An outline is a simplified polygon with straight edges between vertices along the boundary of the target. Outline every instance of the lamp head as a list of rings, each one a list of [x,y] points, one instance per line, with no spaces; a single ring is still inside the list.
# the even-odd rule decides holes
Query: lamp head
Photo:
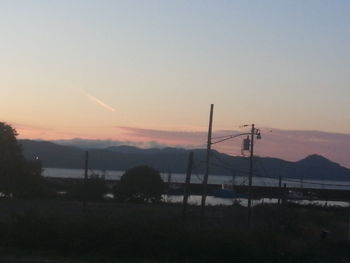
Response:
[[[257,134],[257,138],[259,141],[262,137],[261,138],[261,133],[259,131]]]

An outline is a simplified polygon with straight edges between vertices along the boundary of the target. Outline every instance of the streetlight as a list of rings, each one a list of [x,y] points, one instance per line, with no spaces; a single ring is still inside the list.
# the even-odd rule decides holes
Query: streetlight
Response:
[[[250,159],[249,174],[248,193],[248,221],[249,229],[251,229],[252,225],[252,215],[251,211],[252,199],[252,184],[253,170],[253,166],[254,146],[254,135],[258,136],[257,137],[257,139],[261,139],[261,135],[260,130],[255,128],[254,124],[251,125],[250,142]]]
[[[253,167],[254,145],[254,138],[261,139],[261,134],[259,129],[255,128],[254,124],[243,125],[242,127],[247,127],[251,126],[251,131],[249,132],[226,136],[218,138],[219,140],[213,142],[211,137],[212,131],[213,109],[214,104],[211,104],[209,123],[208,137],[206,157],[206,168],[204,177],[203,182],[203,187],[201,205],[201,226],[204,218],[205,204],[207,192],[207,186],[209,170],[209,161],[210,157],[211,145],[223,142],[237,137],[249,135],[244,141],[244,149],[250,151],[249,179],[248,184],[248,221],[249,229],[251,229],[252,223],[252,215],[251,211],[252,199],[252,187]]]
[[[251,131],[248,133],[243,133],[234,135],[230,135],[219,140],[214,142],[211,142],[212,145],[218,143],[231,139],[241,136],[243,136],[248,135],[246,139],[244,139],[243,148],[245,150],[249,150],[250,154],[249,160],[249,170],[248,191],[248,224],[250,229],[252,225],[252,212],[251,214],[252,208],[251,210],[252,202],[252,185],[253,169],[254,147],[254,143],[255,135],[257,140],[258,140],[262,139],[260,130],[256,128],[254,124],[250,124],[252,125],[244,125],[241,127],[247,127],[251,126]]]

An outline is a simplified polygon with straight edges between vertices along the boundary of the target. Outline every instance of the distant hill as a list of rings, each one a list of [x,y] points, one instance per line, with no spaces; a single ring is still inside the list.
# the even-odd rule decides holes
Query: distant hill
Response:
[[[188,155],[190,151],[194,151],[195,161],[194,173],[203,173],[206,150],[202,149],[189,150],[177,148],[159,148],[141,149],[136,147],[122,145],[124,146],[113,146],[102,149],[89,149],[90,163],[90,169],[103,170],[125,170],[135,166],[145,164],[153,167],[162,172],[182,173],[186,173]],[[275,158],[263,157],[255,157],[255,172],[256,176],[276,177],[280,176],[299,179],[330,180],[350,181],[350,170],[319,155],[311,155],[297,162],[291,162]],[[51,168],[61,168],[82,169],[84,162],[84,154],[85,150],[77,147],[59,145],[51,142],[44,141],[20,140],[20,144],[22,144],[24,154],[27,159],[32,159],[37,156],[42,162],[44,167]],[[248,160],[243,157],[235,157],[220,153],[216,151],[212,151],[210,173],[224,175],[246,175],[248,171]]]

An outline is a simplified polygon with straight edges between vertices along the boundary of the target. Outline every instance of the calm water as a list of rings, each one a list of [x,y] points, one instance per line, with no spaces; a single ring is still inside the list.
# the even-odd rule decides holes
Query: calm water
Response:
[[[337,189],[350,190],[350,182],[342,181],[311,180],[284,179],[286,180],[282,180],[282,184],[286,183],[287,187],[300,187],[322,189]],[[80,169],[72,169],[50,168],[45,168],[43,175],[47,177],[75,178],[83,178],[84,174],[84,170]],[[232,184],[232,180],[234,180],[234,184],[239,185],[247,185],[248,182],[247,177],[237,176],[233,179],[232,177],[224,175],[210,175],[208,181],[209,184],[223,184],[225,183]],[[253,177],[253,185],[264,186],[278,186],[278,179],[261,177]],[[123,175],[124,171],[114,171],[105,171],[105,179],[118,180]],[[170,179],[171,182],[185,183],[185,174],[171,174]],[[203,179],[203,174],[192,174],[191,183],[201,183]],[[169,175],[163,172],[161,175],[164,181],[169,182]],[[89,174],[95,173],[102,174],[104,171],[93,170],[95,171],[89,171]]]
[[[339,189],[350,190],[350,182],[339,181],[311,180],[304,180],[302,181],[294,179],[282,180],[287,186],[288,187],[302,187],[322,189]],[[83,178],[85,170],[79,169],[45,168],[43,174],[46,177],[77,178]],[[209,184],[232,184],[233,179],[236,185],[247,185],[247,177],[241,177],[241,176],[233,178],[229,176],[219,175],[210,175],[208,181]],[[239,202],[241,205],[246,206],[247,200],[243,199],[220,198],[216,197],[208,196],[206,204],[211,205],[231,205],[235,202]],[[253,185],[264,186],[278,186],[278,179],[259,177],[253,177]],[[124,171],[96,171],[89,171],[89,174],[95,173],[102,174],[104,173],[106,179],[117,180],[123,175]],[[185,182],[185,174],[171,174],[171,176],[163,172],[161,175],[164,181],[178,182],[181,183]],[[182,196],[166,196],[165,194],[164,199],[169,202],[182,202]],[[203,175],[196,174],[192,174],[191,183],[201,183],[203,179]],[[276,203],[277,199],[271,199],[265,198],[263,199],[253,201],[253,204],[268,203]],[[200,204],[201,196],[195,195],[191,195],[189,199],[189,203],[194,204]],[[298,201],[307,204],[317,204],[324,205],[327,201]],[[328,205],[349,206],[349,203],[345,202],[327,202]]]

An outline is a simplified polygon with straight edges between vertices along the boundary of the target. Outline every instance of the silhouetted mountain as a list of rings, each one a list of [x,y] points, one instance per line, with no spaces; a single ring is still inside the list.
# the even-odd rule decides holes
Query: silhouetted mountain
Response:
[[[297,162],[298,165],[302,165],[314,167],[324,167],[333,168],[340,167],[340,165],[336,163],[332,162],[321,155],[313,154],[314,155],[310,155],[303,159]]]
[[[349,180],[349,174],[348,176],[350,170],[344,167],[343,167],[336,163],[330,161],[322,156],[314,154],[307,157],[295,163],[296,168],[298,173],[302,175],[306,178],[319,179],[329,179],[330,174],[338,178],[337,180]]]
[[[110,147],[103,149],[90,149],[89,154],[90,158],[89,165],[91,169],[108,170],[124,170],[143,164],[151,166],[162,172],[186,173],[188,155],[190,151],[194,152],[195,160],[194,173],[203,173],[206,150],[202,149],[187,150],[176,148],[161,148],[142,149],[131,146],[122,145]],[[259,176],[274,177],[282,176],[282,177],[325,180],[345,180],[350,181],[350,170],[319,155],[311,155],[297,162],[291,162],[275,158],[265,157],[256,157],[254,163],[255,171],[255,175]],[[84,162],[84,154],[85,150],[75,147],[58,145],[51,142],[26,140],[19,140],[23,148],[24,154],[27,159],[34,159],[37,155],[42,162],[44,167],[57,168],[65,168],[82,169]],[[220,153],[212,150],[210,174],[231,175],[234,173],[237,175],[246,175],[248,171],[249,162],[247,158],[241,157],[235,157]]]
[[[37,157],[41,160],[44,167],[72,168],[81,168],[84,160],[84,150],[75,147],[58,145],[51,142],[45,141],[21,140],[18,141],[22,146],[24,155],[28,160],[32,160]]]
[[[136,147],[132,146],[124,145],[120,145],[122,146],[112,146],[105,149],[111,151],[116,152],[131,153],[135,153],[139,152],[140,149]]]

